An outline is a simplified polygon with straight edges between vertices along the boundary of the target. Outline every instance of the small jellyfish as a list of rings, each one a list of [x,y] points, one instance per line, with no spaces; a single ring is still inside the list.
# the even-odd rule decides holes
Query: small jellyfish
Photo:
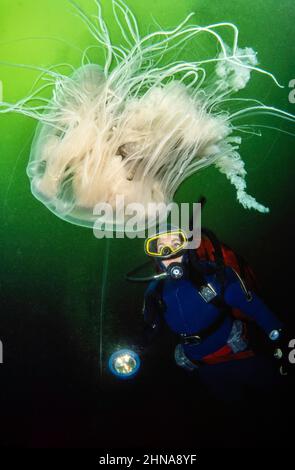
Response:
[[[125,205],[139,202],[145,209],[151,203],[170,204],[177,189],[186,178],[205,167],[213,164],[235,186],[238,200],[244,207],[264,212],[269,210],[246,192],[245,165],[238,151],[245,126],[238,126],[238,118],[262,112],[279,116],[294,122],[294,116],[253,99],[232,98],[233,94],[246,87],[253,72],[269,77],[280,86],[273,74],[258,67],[256,53],[249,47],[241,49],[238,45],[238,29],[232,23],[219,23],[201,27],[188,24],[192,14],[172,30],[161,30],[141,36],[134,14],[122,0],[112,0],[113,13],[122,35],[121,46],[112,44],[107,26],[103,18],[100,2],[96,1],[98,11],[96,24],[75,4],[81,17],[97,41],[106,51],[105,63],[101,65],[82,62],[82,66],[70,76],[49,70],[44,72],[49,75],[53,89],[51,100],[43,99],[43,108],[30,106],[30,101],[36,98],[37,92],[13,105],[2,103],[0,112],[15,111],[31,116],[39,121],[33,142],[27,171],[33,194],[58,216],[79,225],[92,226],[95,221],[94,208],[100,203],[107,203],[115,210],[118,196],[123,196]],[[191,61],[171,60],[172,54],[183,45],[204,35],[216,43],[218,53],[199,58],[197,49]],[[223,40],[222,31],[232,31],[232,43],[228,44]],[[230,106],[234,100],[235,108],[232,112]]]

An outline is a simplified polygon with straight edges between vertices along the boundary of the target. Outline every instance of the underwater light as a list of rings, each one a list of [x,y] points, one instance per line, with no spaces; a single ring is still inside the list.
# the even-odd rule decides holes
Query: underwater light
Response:
[[[123,379],[127,379],[133,377],[137,373],[140,366],[140,359],[137,353],[131,350],[125,349],[117,351],[112,354],[109,360],[109,367],[111,372],[118,377]]]

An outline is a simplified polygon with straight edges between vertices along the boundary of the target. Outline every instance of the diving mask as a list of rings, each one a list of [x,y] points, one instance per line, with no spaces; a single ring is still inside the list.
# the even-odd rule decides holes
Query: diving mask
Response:
[[[184,231],[180,229],[171,230],[164,232],[159,233],[146,239],[144,248],[147,255],[152,257],[156,257],[162,259],[167,259],[176,257],[181,255],[181,253],[185,248],[188,242],[187,237]]]

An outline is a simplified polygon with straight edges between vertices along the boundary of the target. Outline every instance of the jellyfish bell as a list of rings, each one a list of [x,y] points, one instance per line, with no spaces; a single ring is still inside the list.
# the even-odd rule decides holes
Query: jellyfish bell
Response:
[[[1,104],[0,112],[16,111],[33,117],[39,121],[33,143],[27,172],[31,182],[32,194],[59,217],[79,225],[93,227],[96,222],[95,208],[103,202],[116,212],[118,196],[123,196],[125,206],[137,204],[143,208],[140,230],[147,223],[148,205],[153,204],[170,204],[179,186],[187,177],[212,164],[236,187],[238,201],[245,207],[267,212],[266,208],[246,192],[246,170],[239,151],[243,129],[236,124],[238,119],[254,113],[272,114],[293,122],[295,116],[254,100],[231,98],[234,93],[246,87],[253,71],[269,77],[279,84],[272,74],[258,67],[256,53],[250,48],[238,48],[238,29],[232,23],[219,23],[203,27],[186,24],[191,15],[173,30],[155,32],[141,37],[134,15],[122,0],[112,0],[113,16],[121,29],[123,46],[112,45],[107,26],[103,18],[100,3],[96,0],[98,26],[77,6],[78,12],[94,37],[106,49],[106,59],[103,67],[96,64],[84,64],[70,76],[47,70],[53,86],[52,98],[46,101],[41,113],[29,103],[38,95],[38,89],[34,94],[13,105]],[[161,65],[161,61],[177,47],[193,38],[198,39],[203,33],[216,42],[220,51],[218,55],[201,58],[196,55],[193,62],[176,61]],[[221,34],[224,29],[233,31],[232,45],[225,44]],[[116,217],[110,216],[107,222],[109,228],[117,229]],[[229,106],[232,99],[241,106],[232,113]],[[207,73],[206,68],[213,65],[213,72]],[[125,212],[124,221],[131,216]]]

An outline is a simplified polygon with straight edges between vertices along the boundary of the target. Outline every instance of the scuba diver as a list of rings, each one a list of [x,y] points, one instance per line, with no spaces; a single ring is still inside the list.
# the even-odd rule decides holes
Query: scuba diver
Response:
[[[246,390],[251,389],[258,392],[272,389],[280,380],[280,372],[284,375],[283,362],[284,358],[283,349],[284,325],[265,304],[255,291],[254,280],[251,270],[235,252],[220,242],[211,231],[202,229],[202,241],[198,249],[188,248],[188,241],[186,233],[177,227],[168,227],[167,231],[159,231],[145,241],[145,254],[155,261],[157,273],[149,277],[137,278],[135,270],[127,275],[127,279],[134,281],[150,281],[145,293],[143,312],[145,325],[143,338],[141,344],[147,347],[166,325],[177,338],[175,357],[176,364],[190,373],[196,373],[206,389],[218,399],[224,401],[242,400]],[[247,333],[248,323],[255,322],[265,333],[277,362],[270,356],[254,352]]]

